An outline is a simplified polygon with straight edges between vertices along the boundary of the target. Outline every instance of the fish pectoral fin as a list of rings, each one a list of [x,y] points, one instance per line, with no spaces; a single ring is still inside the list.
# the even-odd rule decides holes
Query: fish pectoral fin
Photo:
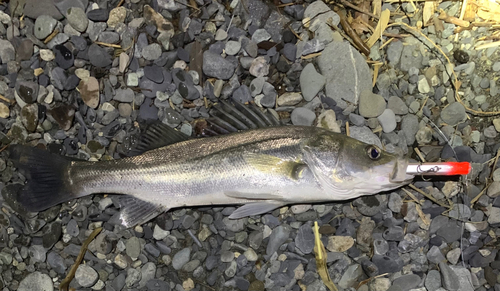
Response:
[[[129,156],[136,156],[148,151],[187,140],[191,138],[183,133],[167,125],[160,122],[156,122],[148,126],[144,133],[141,134],[139,143],[136,148],[129,152]]]
[[[144,223],[152,219],[162,213],[168,210],[168,208],[162,205],[155,204],[138,199],[131,196],[125,196],[120,198],[120,202],[121,208],[119,215],[120,224],[128,228]]]
[[[233,212],[229,217],[231,219],[237,219],[249,216],[263,214],[271,211],[282,206],[286,205],[286,203],[275,201],[266,201],[264,202],[256,202],[248,203],[240,207]]]
[[[284,197],[281,195],[266,193],[254,193],[246,192],[230,191],[226,191],[228,192],[224,192],[224,195],[228,197],[247,200],[269,200],[280,201],[284,201]]]
[[[297,180],[300,176],[303,170],[308,166],[303,163],[287,160],[274,156],[265,154],[249,153],[245,153],[243,157],[247,163],[259,171],[265,173],[282,175],[291,179]]]

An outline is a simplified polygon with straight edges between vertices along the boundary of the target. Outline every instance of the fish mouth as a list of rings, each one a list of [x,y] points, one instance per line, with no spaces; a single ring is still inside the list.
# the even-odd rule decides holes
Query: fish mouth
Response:
[[[395,161],[395,162],[393,170],[388,180],[392,183],[398,183],[405,184],[403,183],[408,183],[415,177],[412,175],[408,175],[407,172],[408,160],[404,158],[400,158]]]

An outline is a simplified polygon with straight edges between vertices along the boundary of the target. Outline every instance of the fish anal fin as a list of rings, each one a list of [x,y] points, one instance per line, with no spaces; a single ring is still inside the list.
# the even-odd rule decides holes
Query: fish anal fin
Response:
[[[263,214],[271,211],[287,204],[283,203],[274,201],[266,201],[264,202],[256,202],[248,203],[240,207],[233,212],[229,217],[231,219],[237,219],[249,216]]]
[[[262,154],[248,153],[243,155],[247,163],[259,171],[265,173],[282,175],[291,179],[295,180],[299,179],[303,170],[307,167],[305,164],[298,162],[283,159],[270,155]]]
[[[168,208],[162,205],[155,204],[138,199],[131,196],[125,196],[120,198],[120,202],[121,208],[119,216],[119,223],[127,228],[131,227],[145,223],[154,218],[160,214],[168,210]]]
[[[191,137],[167,125],[160,122],[155,122],[147,127],[144,133],[141,134],[139,143],[136,148],[132,150],[129,154],[131,156],[136,156],[148,151],[166,146],[191,139]]]

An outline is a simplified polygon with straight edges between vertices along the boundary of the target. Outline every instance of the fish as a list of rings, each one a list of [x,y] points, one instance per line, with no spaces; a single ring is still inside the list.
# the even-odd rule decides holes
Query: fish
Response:
[[[241,205],[228,218],[235,219],[266,213],[285,205],[340,201],[391,190],[408,184],[414,176],[406,175],[407,158],[386,152],[378,147],[320,127],[275,125],[270,127],[255,127],[226,134],[200,138],[192,138],[162,123],[153,124],[146,130],[136,151],[130,156],[115,160],[95,161],[77,160],[36,148],[22,145],[9,145],[10,158],[27,180],[15,197],[17,202],[31,212],[37,212],[74,199],[98,193],[122,194],[120,201],[119,223],[126,227],[132,227],[145,222],[172,208],[218,205]],[[255,116],[235,110],[240,116],[246,116],[249,120]]]

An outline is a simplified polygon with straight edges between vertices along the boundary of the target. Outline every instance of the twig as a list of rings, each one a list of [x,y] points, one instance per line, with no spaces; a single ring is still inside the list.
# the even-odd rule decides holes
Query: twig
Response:
[[[470,201],[471,207],[484,195],[491,184],[490,182],[489,184],[487,184],[481,192]]]
[[[493,174],[495,170],[498,160],[500,156],[500,149],[498,149],[495,158],[492,168],[489,179],[492,180]]]
[[[46,44],[52,40],[59,32],[59,31],[60,30],[56,29],[44,40],[44,44]]]
[[[417,203],[422,205],[422,202],[417,199],[414,195],[414,194],[407,190],[403,188],[401,189],[413,200]]]
[[[450,206],[445,204],[439,201],[433,197],[429,194],[416,187],[412,184],[407,185],[414,190],[418,192],[426,197],[437,204],[443,207],[450,209],[452,207]]]
[[[2,100],[10,104],[14,104],[15,102],[15,100],[12,100],[7,98],[0,94],[0,100]]]
[[[68,274],[59,285],[59,290],[62,291],[60,290],[68,291],[69,285],[72,280],[74,277],[77,269],[83,259],[88,247],[88,246],[92,241],[102,230],[102,228],[98,228],[94,230],[84,242],[81,247],[80,252],[75,262],[68,273]]]
[[[346,136],[350,137],[350,132],[349,123],[350,122],[346,121]]]
[[[120,0],[120,2],[118,3],[116,7],[120,7],[124,2],[124,0]]]
[[[342,10],[337,12],[340,18],[340,22],[343,28],[347,35],[349,35],[357,48],[367,57],[370,53],[370,49],[367,45],[352,28],[348,22],[345,13],[346,12]]]
[[[121,49],[122,47],[121,46],[117,44],[113,44],[107,43],[97,41],[93,43],[100,45],[105,46],[116,48],[117,48]]]
[[[427,162],[426,161],[424,157],[420,151],[416,146],[414,149],[415,152],[423,163]]]
[[[379,18],[378,16],[363,9],[345,0],[339,0],[341,4],[359,12],[367,15],[378,20]],[[330,1],[329,4],[330,4],[334,1]]]
[[[476,46],[475,49],[478,50],[485,49],[493,47],[500,46],[500,41],[495,41],[497,42],[493,42],[480,45]],[[500,112],[496,113],[499,114],[500,114]]]

